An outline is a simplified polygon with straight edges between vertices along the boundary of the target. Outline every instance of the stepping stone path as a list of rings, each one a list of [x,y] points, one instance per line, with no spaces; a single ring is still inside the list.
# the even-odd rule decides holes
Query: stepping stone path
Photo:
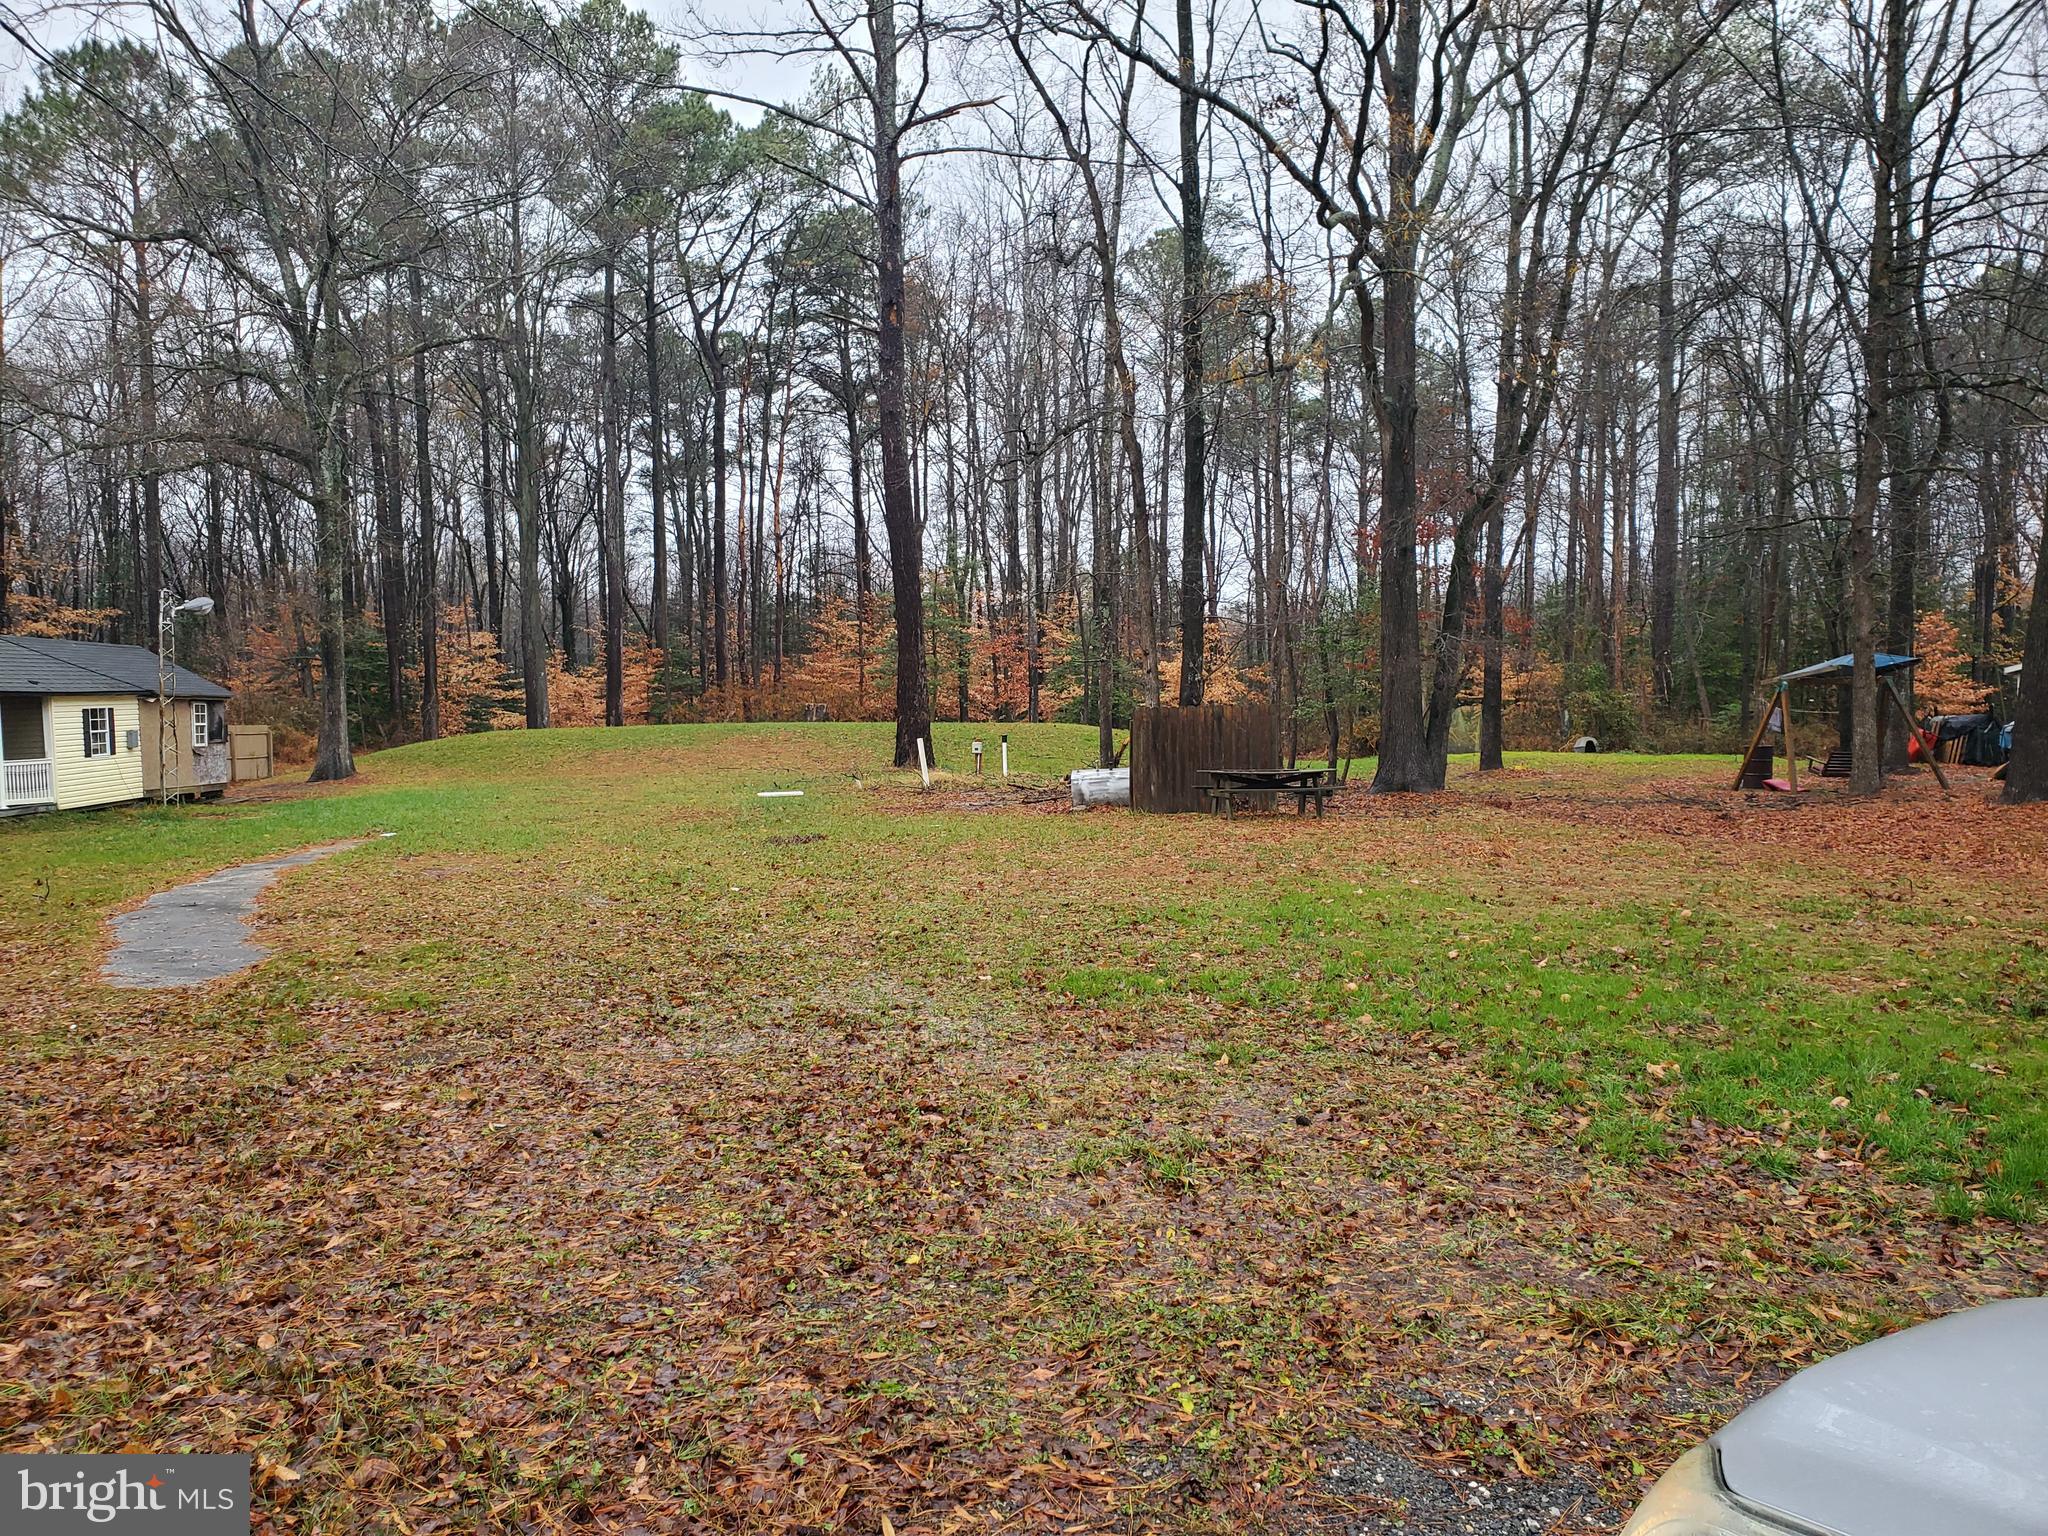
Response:
[[[269,950],[254,942],[250,921],[258,897],[284,871],[357,846],[368,840],[353,838],[231,868],[159,893],[138,908],[112,918],[115,946],[102,972],[111,985],[128,988],[171,988],[193,986],[248,969],[267,957]]]

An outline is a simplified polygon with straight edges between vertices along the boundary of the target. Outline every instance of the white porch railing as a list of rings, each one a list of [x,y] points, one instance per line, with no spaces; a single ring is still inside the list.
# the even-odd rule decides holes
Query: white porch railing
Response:
[[[51,760],[9,760],[4,763],[4,776],[0,776],[0,806],[49,805],[55,802],[53,770]]]

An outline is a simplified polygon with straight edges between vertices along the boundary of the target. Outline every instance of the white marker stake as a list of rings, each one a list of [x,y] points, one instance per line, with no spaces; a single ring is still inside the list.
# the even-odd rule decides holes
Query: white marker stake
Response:
[[[923,784],[927,790],[930,786],[930,773],[924,740],[921,736],[916,742],[918,762]]]
[[[1008,742],[1007,733],[1001,737],[1000,747],[1001,775],[1005,780],[1009,775],[1008,752]]]
[[[772,790],[768,791],[757,792],[757,798],[803,797],[804,792],[800,790]]]

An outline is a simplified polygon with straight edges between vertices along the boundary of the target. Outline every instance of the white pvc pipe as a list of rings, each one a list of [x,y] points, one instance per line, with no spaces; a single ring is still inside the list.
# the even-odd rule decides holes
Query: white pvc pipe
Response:
[[[929,789],[931,781],[930,772],[924,739],[920,736],[916,741],[917,754],[920,772],[924,787]]]

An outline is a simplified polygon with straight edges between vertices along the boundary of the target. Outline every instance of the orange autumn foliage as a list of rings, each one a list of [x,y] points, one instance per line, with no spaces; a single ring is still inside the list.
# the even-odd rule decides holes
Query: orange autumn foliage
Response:
[[[45,638],[96,639],[106,624],[120,614],[117,608],[77,608],[66,605],[51,597],[14,593],[7,598],[9,632],[25,636]]]
[[[559,652],[550,652],[548,660],[548,699],[550,724],[556,727],[602,726],[605,722],[605,669],[601,655],[579,669],[569,670]],[[627,645],[622,661],[622,701],[625,724],[645,724],[650,722],[650,698],[654,678],[660,669],[662,654],[642,640]],[[514,707],[496,710],[490,717],[491,729],[524,728],[524,713]]]
[[[1023,719],[1028,712],[1030,700],[1029,679],[1030,649],[1024,625],[1015,618],[993,624],[985,622],[977,626],[973,638],[973,660],[970,700],[977,718],[997,720]]]
[[[765,677],[759,686],[732,684],[692,700],[684,716],[693,719],[801,719],[814,710],[840,721],[880,721],[894,718],[895,632],[886,599],[871,598],[864,617],[850,600],[813,621],[803,653],[787,658],[780,685]],[[943,603],[927,611],[934,621],[928,667],[934,718],[949,719],[957,712],[958,681],[964,641],[969,716],[976,719],[1022,719],[1030,703],[1024,623],[1017,615],[978,612],[964,633]],[[1079,688],[1053,678],[1053,664],[1073,643],[1072,600],[1061,599],[1039,624],[1040,718],[1050,718],[1081,695]]]
[[[319,720],[309,603],[289,595],[248,616],[224,683],[234,691],[231,718],[241,724],[267,724],[273,728],[273,761],[281,767],[310,761]]]
[[[1234,662],[1228,632],[1221,621],[1211,618],[1205,625],[1204,656],[1204,699],[1206,703],[1221,704],[1261,700],[1269,697],[1265,667],[1245,666]],[[1177,700],[1181,674],[1181,657],[1177,651],[1169,655],[1162,655],[1160,695],[1163,704],[1172,704]]]
[[[812,626],[805,655],[785,660],[784,679],[779,690],[771,688],[761,702],[775,714],[787,718],[802,718],[807,709],[819,709],[835,720],[868,721],[892,718],[894,705],[893,688],[895,628],[885,604],[870,596],[863,612],[851,601],[824,614]]]
[[[471,626],[466,608],[443,612],[438,649],[437,692],[442,733],[459,734],[475,729],[497,729],[505,698],[518,695],[517,682],[509,677],[495,637],[487,630]],[[419,668],[408,668],[415,688],[419,687]],[[513,710],[516,719],[523,724],[523,711]]]
[[[1969,675],[1970,660],[1962,648],[1956,625],[1943,613],[1932,611],[1921,614],[1916,625],[1914,646],[1919,662],[1914,675],[1914,691],[1919,709],[1939,715],[1975,713],[1983,708],[1995,689],[1975,682]]]

